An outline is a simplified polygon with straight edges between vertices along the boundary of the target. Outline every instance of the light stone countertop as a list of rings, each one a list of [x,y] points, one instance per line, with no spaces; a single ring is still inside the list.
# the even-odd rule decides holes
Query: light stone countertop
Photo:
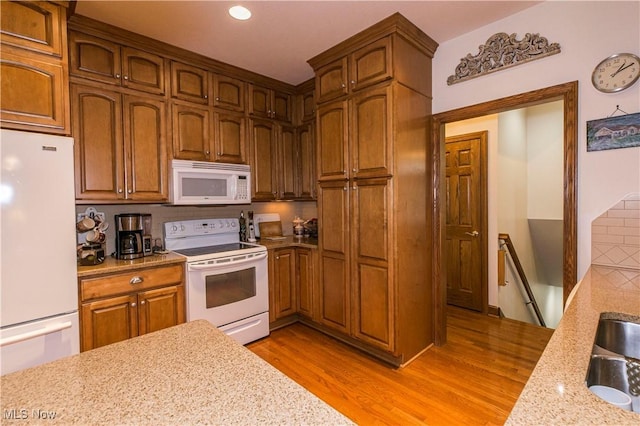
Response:
[[[508,425],[640,425],[640,413],[625,411],[606,402],[592,393],[586,386],[586,377],[598,321],[602,312],[621,313],[620,318],[638,322],[640,318],[640,270],[615,268],[592,265],[580,284],[519,398],[506,423]]]
[[[340,425],[353,423],[331,407],[204,320],[198,320],[99,348],[36,367],[0,377],[2,424],[161,425],[189,425],[206,424],[229,425]],[[37,417],[54,413],[54,420]],[[21,420],[7,419],[10,415]]]
[[[79,278],[100,274],[124,272],[131,270],[150,267],[154,267],[178,263],[184,263],[187,259],[183,256],[173,252],[169,252],[165,254],[153,254],[153,255],[131,260],[121,260],[107,255],[104,262],[96,265],[80,266],[77,267],[77,273]]]
[[[261,238],[257,243],[264,246],[268,249],[276,249],[286,247],[301,247],[314,249],[318,248],[318,238],[302,237],[298,237],[291,235],[285,236],[285,238],[281,240],[269,240],[265,238]]]

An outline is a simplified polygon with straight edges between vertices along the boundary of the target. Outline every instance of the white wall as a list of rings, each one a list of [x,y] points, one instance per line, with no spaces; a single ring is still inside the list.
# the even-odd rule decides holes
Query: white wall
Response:
[[[640,53],[640,2],[611,2],[548,1],[439,45],[433,61],[433,112],[438,113],[577,80],[579,84],[578,115],[578,172],[577,191],[578,213],[578,280],[582,277],[590,265],[591,253],[591,222],[628,193],[640,192],[640,147],[586,153],[586,121],[608,117],[618,106],[628,113],[638,112],[640,108],[640,81],[623,93],[607,94],[596,91],[590,83],[592,70],[599,61],[612,54],[622,52]],[[561,53],[450,86],[446,84],[447,77],[452,75],[461,58],[469,53],[478,54],[478,46],[484,44],[489,37],[498,32],[515,33],[520,39],[527,33],[538,33],[561,46]]]
[[[563,100],[530,107],[526,109],[526,117],[527,123],[526,132],[527,162],[528,186],[527,217],[534,219],[554,219],[563,220],[563,177],[564,173],[563,154],[563,138],[564,132],[563,109]]]

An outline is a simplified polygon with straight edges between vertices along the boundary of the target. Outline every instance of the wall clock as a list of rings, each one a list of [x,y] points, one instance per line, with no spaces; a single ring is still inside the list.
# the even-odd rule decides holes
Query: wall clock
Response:
[[[592,74],[592,83],[595,88],[601,92],[610,93],[622,91],[633,85],[638,79],[640,75],[640,58],[634,54],[626,53],[615,54],[601,61],[595,68]]]

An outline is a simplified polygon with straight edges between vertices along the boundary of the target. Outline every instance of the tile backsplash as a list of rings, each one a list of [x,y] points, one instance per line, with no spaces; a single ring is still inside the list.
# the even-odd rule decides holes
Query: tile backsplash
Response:
[[[283,234],[288,235],[293,235],[293,219],[298,216],[305,220],[317,217],[316,202],[272,202],[270,203],[256,203],[249,205],[227,206],[205,206],[201,207],[189,206],[171,206],[155,204],[92,205],[76,205],[76,213],[84,213],[87,207],[93,207],[99,212],[104,212],[107,221],[110,225],[106,232],[106,248],[107,254],[111,254],[115,249],[115,230],[113,224],[115,214],[132,213],[150,213],[152,217],[152,238],[163,238],[163,224],[166,222],[195,219],[222,218],[238,217],[243,210],[246,218],[248,210],[256,213],[279,213],[281,218]]]
[[[630,194],[592,222],[592,264],[636,269],[640,269],[640,194]]]

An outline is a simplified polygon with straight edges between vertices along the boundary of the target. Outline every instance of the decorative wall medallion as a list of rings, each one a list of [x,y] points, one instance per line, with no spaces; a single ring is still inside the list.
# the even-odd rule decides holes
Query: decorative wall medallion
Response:
[[[522,40],[517,40],[517,34],[496,33],[488,39],[484,45],[479,46],[479,53],[473,57],[469,52],[455,69],[455,74],[448,77],[446,84],[450,85],[481,76],[489,73],[555,54],[560,53],[560,46],[557,42],[549,44],[548,40],[538,34],[527,33]]]

